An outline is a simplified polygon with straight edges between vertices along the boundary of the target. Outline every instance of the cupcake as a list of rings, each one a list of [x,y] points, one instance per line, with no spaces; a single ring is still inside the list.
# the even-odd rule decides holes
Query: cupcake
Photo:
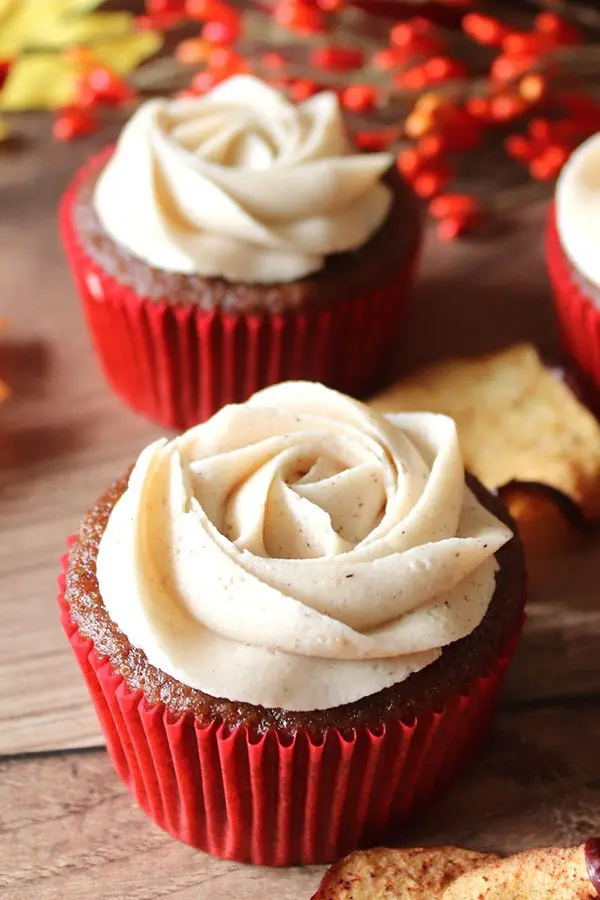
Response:
[[[598,391],[600,387],[600,250],[598,240],[598,230],[600,226],[600,133],[582,144],[565,165],[557,182],[555,200],[548,217],[547,236],[547,259],[560,331],[565,348],[587,385]]]
[[[442,415],[413,412],[382,417],[359,402],[317,384],[292,382],[265,389],[243,404],[231,405],[172,441],[160,440],[143,451],[130,473],[110,487],[84,519],[64,561],[59,593],[63,625],[90,690],[115,768],[141,808],[171,835],[211,854],[240,861],[274,865],[326,862],[361,844],[377,841],[389,826],[423,810],[455,776],[485,732],[523,621],[524,571],[522,548],[504,505],[464,472],[454,421]]]
[[[154,99],[142,105],[126,126],[118,142],[85,165],[63,197],[60,218],[64,245],[81,297],[98,358],[110,385],[130,406],[166,426],[183,429],[205,419],[226,403],[243,401],[260,388],[285,379],[315,379],[358,396],[374,389],[397,354],[397,344],[420,237],[420,223],[415,197],[392,166],[393,157],[388,153],[357,154],[347,134],[336,94],[325,91],[296,106],[271,87],[251,76],[235,76],[199,99]]]

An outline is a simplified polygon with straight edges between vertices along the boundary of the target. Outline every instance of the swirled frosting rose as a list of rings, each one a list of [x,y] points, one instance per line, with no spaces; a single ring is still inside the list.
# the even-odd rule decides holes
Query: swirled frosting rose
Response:
[[[263,390],[244,404],[226,407],[209,420],[171,441],[159,440],[141,453],[125,491],[112,512],[98,552],[97,571],[101,595],[111,618],[151,663],[190,686],[230,700],[296,710],[327,708],[353,701],[399,682],[435,660],[444,646],[469,634],[483,619],[495,588],[496,552],[512,536],[508,529],[480,505],[466,485],[455,424],[445,416],[416,412],[382,418],[357,402],[317,384],[293,382]]]
[[[392,161],[390,154],[356,154],[347,135],[336,94],[323,92],[295,107],[282,94],[252,76],[234,76],[199,99],[151,100],[140,107],[123,131],[114,154],[97,182],[94,204],[102,225],[115,241],[152,266],[174,272],[222,277],[233,282],[288,282],[323,268],[327,255],[352,250],[363,245],[384,221],[391,203],[391,192],[380,180]]]
[[[600,257],[598,236],[600,232],[600,133],[585,141],[574,153],[564,167],[558,179],[556,191],[556,222],[562,246],[577,270],[600,289]]]

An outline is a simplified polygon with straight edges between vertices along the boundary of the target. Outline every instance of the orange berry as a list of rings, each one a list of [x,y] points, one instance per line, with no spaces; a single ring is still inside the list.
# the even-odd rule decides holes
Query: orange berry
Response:
[[[546,77],[539,73],[531,73],[523,77],[519,83],[518,90],[521,97],[527,102],[531,104],[538,102],[546,96],[548,89],[548,81]]]
[[[174,53],[176,60],[184,65],[196,65],[206,61],[210,48],[209,43],[198,38],[190,38],[180,42],[175,49]]]
[[[500,45],[508,33],[508,29],[502,21],[494,17],[484,15],[474,12],[464,16],[462,22],[462,27],[466,34],[481,44],[491,46]]]

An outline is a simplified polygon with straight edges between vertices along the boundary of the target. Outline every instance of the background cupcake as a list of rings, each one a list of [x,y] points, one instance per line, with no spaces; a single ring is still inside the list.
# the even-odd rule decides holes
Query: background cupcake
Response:
[[[466,483],[454,423],[447,417],[415,412],[384,419],[358,403],[318,385],[284,384],[261,392],[244,405],[229,407],[172,442],[158,441],[143,452],[130,475],[111,488],[86,517],[70,549],[60,595],[64,626],[92,695],[115,767],[143,810],[174,836],[216,855],[265,865],[330,861],[360,843],[377,840],[389,825],[423,809],[448,783],[484,733],[521,625],[524,595],[523,550],[508,526],[505,507],[474,481]]]
[[[61,231],[103,370],[114,389],[133,407],[168,426],[183,428],[207,417],[225,403],[242,400],[262,386],[288,378],[316,379],[357,395],[376,387],[396,349],[401,319],[419,242],[419,222],[413,195],[395,172],[390,172],[391,154],[356,154],[348,139],[336,95],[324,92],[295,107],[279,93],[251,76],[236,76],[200,99],[156,100],[144,104],[127,124],[115,149],[109,148],[82,169],[64,198],[61,213]]]
[[[598,391],[600,387],[600,133],[582,144],[565,165],[557,182],[555,201],[549,215],[547,237],[547,256],[559,325],[565,348],[588,383]]]

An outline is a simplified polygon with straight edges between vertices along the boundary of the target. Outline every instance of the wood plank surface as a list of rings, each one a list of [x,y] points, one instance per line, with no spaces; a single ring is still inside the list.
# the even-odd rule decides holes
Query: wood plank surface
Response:
[[[14,396],[0,408],[0,857],[0,897],[5,900],[70,900],[91,889],[98,900],[173,900],[308,899],[318,883],[321,869],[267,871],[213,860],[172,841],[138,811],[116,778],[102,748],[102,739],[82,683],[58,624],[54,583],[65,542],[87,506],[161,430],[125,409],[110,393],[98,371],[59,244],[55,216],[57,202],[74,169],[99,145],[99,139],[64,147],[49,142],[36,118],[24,121],[26,141],[12,153],[0,153],[0,316],[9,319],[9,330],[0,336],[0,376],[9,382]],[[503,852],[543,843],[578,841],[600,829],[600,780],[597,773],[600,732],[600,601],[600,539],[595,538],[567,551],[532,561],[528,625],[508,681],[502,710],[487,750],[438,809],[396,838],[408,844],[450,842]],[[447,246],[428,240],[406,337],[397,354],[399,372],[454,353],[486,352],[517,340],[532,340],[551,358],[557,349],[543,259],[544,204],[521,208],[516,219],[490,238]]]
[[[308,900],[318,885],[324,868],[268,870],[212,859],[170,839],[133,806],[127,793],[117,780],[103,751],[7,761],[0,765],[2,824],[0,846],[0,896],[5,900],[75,900],[91,889],[98,900],[225,900],[263,900]],[[594,705],[569,705],[529,711],[527,715],[507,711],[499,717],[485,751],[446,798],[419,823],[390,838],[389,842],[409,845],[451,843],[500,852],[512,852],[529,846],[580,842],[594,832],[600,832],[600,779],[598,775],[598,744],[600,740],[600,718]]]
[[[34,119],[30,126],[31,141],[12,153],[0,155],[0,285],[0,314],[9,320],[10,330],[1,337],[0,370],[13,389],[13,399],[0,410],[0,591],[4,613],[0,639],[0,681],[11,686],[0,704],[0,754],[94,745],[102,742],[91,710],[57,622],[54,583],[66,536],[74,530],[83,511],[161,430],[130,412],[112,396],[98,371],[59,243],[55,214],[60,195],[76,167],[98,146],[98,140],[63,147],[48,141]],[[534,339],[545,352],[554,352],[555,342],[542,253],[543,203],[521,211],[517,222],[505,224],[505,233],[476,242],[445,246],[428,241],[406,338],[397,356],[400,370],[453,353],[486,351],[518,339]],[[553,603],[559,607],[531,637],[536,649],[536,662],[530,665],[527,644],[522,654],[527,677],[512,677],[512,696],[545,696],[557,683],[563,692],[579,691],[582,676],[600,689],[600,673],[572,672],[570,659],[561,656],[556,670],[555,642],[589,636],[594,610],[575,608],[558,597]],[[592,552],[582,570],[576,561],[584,595],[587,584],[598,580]]]

